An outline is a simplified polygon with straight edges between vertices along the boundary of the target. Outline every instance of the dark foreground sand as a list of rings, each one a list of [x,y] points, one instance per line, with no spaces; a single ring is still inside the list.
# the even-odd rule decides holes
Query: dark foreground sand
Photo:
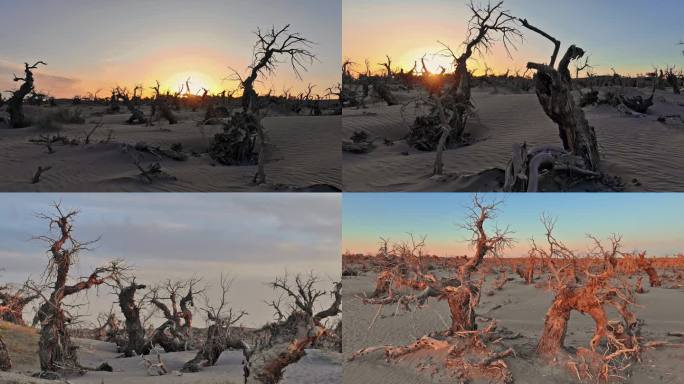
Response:
[[[49,155],[46,148],[29,142],[43,134],[55,135],[58,131],[48,131],[36,125],[20,129],[8,129],[6,124],[0,123],[0,191],[113,192],[161,192],[170,191],[185,192],[260,191],[304,189],[323,185],[326,190],[341,189],[340,116],[271,116],[264,119],[268,144],[266,169],[268,186],[256,186],[251,183],[257,166],[223,166],[212,160],[206,152],[211,138],[222,130],[220,125],[197,125],[205,112],[178,112],[179,124],[171,125],[164,121],[151,126],[124,124],[130,114],[101,115],[106,107],[94,106],[81,106],[82,113],[86,120],[86,124],[61,124],[60,135],[83,140],[99,119],[105,124],[92,135],[91,144],[74,146],[54,144],[55,153]],[[133,145],[139,142],[168,149],[173,144],[180,143],[189,156],[188,161],[181,162],[165,158],[161,162],[164,170],[176,180],[162,178],[151,183],[141,178],[133,160],[135,153],[124,149],[124,144]],[[26,106],[27,115],[38,121],[42,115],[54,113],[56,108]],[[39,166],[52,166],[51,170],[45,173],[38,184],[31,184],[32,177]],[[157,160],[150,155],[145,155],[141,164],[146,165]],[[109,143],[101,143],[111,135]]]
[[[368,109],[346,108],[343,112],[343,138],[349,139],[355,131],[364,131],[376,140],[377,149],[367,154],[343,153],[343,180],[345,191],[492,191],[493,187],[460,176],[472,175],[491,168],[505,168],[511,157],[512,144],[527,142],[531,146],[542,144],[560,145],[557,127],[544,113],[534,93],[513,94],[504,91],[494,94],[488,88],[478,88],[473,91],[473,100],[476,110],[466,129],[475,142],[470,146],[446,150],[444,154],[444,177],[431,178],[434,152],[421,152],[410,147],[403,139],[415,117],[415,107],[404,108],[400,105],[390,107],[383,103],[368,104]],[[634,118],[608,105],[584,108],[590,124],[595,127],[603,162],[603,172],[622,178],[627,191],[684,191],[684,151],[684,125],[679,121],[671,121],[665,124],[656,121],[660,115],[679,114],[684,118],[684,95],[675,95],[670,92],[657,91],[654,104],[643,118]],[[417,96],[416,91],[397,93],[400,102],[405,103]],[[394,146],[383,145],[383,138],[392,141]]]

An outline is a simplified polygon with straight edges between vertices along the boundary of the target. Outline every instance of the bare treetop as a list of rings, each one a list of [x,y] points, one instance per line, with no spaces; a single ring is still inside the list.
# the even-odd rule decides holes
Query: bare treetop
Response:
[[[72,220],[79,214],[79,210],[72,210],[65,212],[61,207],[61,203],[53,203],[52,205],[56,212],[55,214],[39,213],[34,214],[37,218],[45,220],[49,223],[50,235],[33,236],[33,240],[39,240],[47,243],[50,247],[47,252],[50,254],[50,260],[44,274],[44,278],[49,279],[55,271],[55,266],[61,264],[72,265],[77,262],[77,257],[80,252],[91,250],[90,246],[98,242],[100,238],[89,241],[79,241],[72,236],[72,231],[73,227]],[[53,238],[53,232],[57,232],[58,236]],[[105,272],[104,270],[99,272]]]
[[[468,23],[468,35],[465,43],[466,47],[466,52],[476,51],[481,54],[485,52],[489,52],[496,42],[501,41],[510,57],[510,49],[516,49],[515,40],[522,40],[522,34],[516,27],[515,23],[516,18],[512,16],[509,10],[503,9],[503,1],[499,1],[494,5],[489,1],[487,6],[477,5],[471,0],[468,6],[472,13],[472,16]],[[501,34],[499,39],[495,33]]]
[[[253,53],[253,64],[249,67],[260,74],[270,74],[274,72],[277,64],[283,63],[273,56],[276,54],[283,54],[289,57],[289,61],[296,76],[301,79],[301,71],[307,71],[307,65],[313,64],[317,57],[310,50],[315,43],[309,39],[305,38],[299,33],[291,33],[289,24],[278,30],[274,27],[266,31],[262,31],[259,27],[255,33],[257,37],[257,41],[254,46]]]
[[[515,242],[511,236],[512,232],[508,226],[503,229],[496,227],[493,234],[488,234],[485,228],[485,223],[496,218],[498,209],[503,202],[503,200],[488,202],[475,193],[472,200],[472,205],[468,207],[466,223],[460,226],[471,233],[470,243],[475,247],[475,254],[466,264],[462,266],[462,272],[466,277],[478,267],[484,257],[488,254],[499,257],[504,249],[508,248]]]

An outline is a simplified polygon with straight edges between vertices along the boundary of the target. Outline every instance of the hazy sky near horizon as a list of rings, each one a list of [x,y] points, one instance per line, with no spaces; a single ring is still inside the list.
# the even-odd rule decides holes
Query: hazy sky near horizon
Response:
[[[66,0],[58,1],[24,0],[20,1],[0,0],[0,24],[6,33],[0,41],[0,91],[15,89],[17,84],[12,81],[12,73],[22,74],[23,63],[43,60],[49,64],[36,70],[36,89],[60,97],[67,97],[103,89],[102,97],[115,85],[132,87],[139,82],[147,89],[158,79],[164,88],[177,89],[178,83],[191,76],[191,87],[195,93],[202,87],[209,87],[212,92],[235,88],[236,83],[221,80],[231,75],[231,66],[244,74],[251,60],[256,29],[291,24],[291,30],[317,43],[311,50],[320,58],[303,75],[303,80],[298,80],[287,63],[282,63],[276,74],[259,85],[263,90],[273,86],[277,94],[285,87],[292,87],[293,93],[304,88],[310,82],[321,92],[340,81],[341,0],[205,0],[189,2],[180,0],[124,0],[118,1]]]
[[[87,276],[94,268],[114,259],[121,259],[134,268],[138,282],[154,285],[168,278],[177,279],[202,277],[210,292],[216,293],[216,284],[222,272],[234,278],[230,302],[237,309],[248,310],[245,325],[259,325],[271,320],[272,310],[262,302],[278,297],[266,284],[278,275],[314,272],[321,278],[321,288],[329,289],[333,280],[339,282],[341,271],[340,250],[340,197],[333,194],[135,194],[63,194],[41,193],[37,194],[0,194],[0,259],[0,282],[23,283],[29,276],[38,280],[47,262],[46,243],[30,239],[34,236],[49,234],[47,222],[35,217],[36,212],[52,212],[50,204],[61,200],[63,210],[80,209],[74,224],[74,238],[83,241],[102,237],[92,251],[82,253],[72,271],[74,277]],[[80,312],[93,314],[109,309],[115,298],[104,288],[90,291],[78,299],[91,303]]]
[[[604,240],[613,233],[623,234],[623,251],[646,250],[650,256],[667,256],[684,252],[684,239],[681,235],[684,224],[684,196],[676,194],[634,193],[627,194],[563,193],[559,194],[481,194],[488,201],[504,200],[497,218],[489,223],[504,228],[509,225],[517,242],[513,249],[506,252],[506,256],[525,256],[529,248],[529,239],[542,240],[545,232],[540,220],[542,213],[557,219],[555,234],[557,238],[576,250],[582,252],[587,251],[591,245],[585,234],[591,234]],[[346,193],[343,200],[342,250],[375,254],[379,246],[379,237],[389,238],[394,241],[407,240],[409,232],[417,236],[427,235],[427,251],[440,256],[458,256],[471,254],[468,244],[469,233],[459,228],[459,224],[464,222],[467,207],[471,206],[472,194],[411,193]]]
[[[684,3],[680,0],[662,0],[655,3],[647,0],[600,1],[592,0],[560,1],[518,0],[506,0],[503,6],[518,18],[527,18],[529,22],[562,41],[561,54],[573,43],[589,52],[595,73],[611,73],[611,67],[622,73],[634,73],[651,71],[653,66],[684,65],[683,47],[676,44],[684,38],[681,16],[684,12]],[[447,44],[459,53],[467,30],[467,21],[471,16],[465,0],[428,0],[424,1],[394,0],[345,0],[343,4],[343,55],[362,65],[367,57],[373,65],[385,61],[385,54],[391,55],[397,67],[412,68],[414,61],[427,53],[429,62],[431,55],[441,49],[438,40]],[[470,64],[475,68],[483,68],[484,61],[497,73],[524,68],[528,61],[548,62],[553,50],[552,44],[544,38],[526,29],[522,29],[525,39],[512,54],[513,58],[509,58],[500,43],[488,56]],[[449,59],[437,57],[428,65],[435,72],[439,64],[448,65]],[[475,0],[475,4],[487,2]]]

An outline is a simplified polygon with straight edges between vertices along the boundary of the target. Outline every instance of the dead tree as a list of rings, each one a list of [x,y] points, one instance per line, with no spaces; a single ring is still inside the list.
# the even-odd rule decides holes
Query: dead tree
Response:
[[[42,61],[38,61],[32,65],[25,63],[25,76],[21,78],[14,75],[13,81],[18,82],[23,80],[23,83],[18,90],[12,92],[12,96],[6,101],[7,107],[6,109],[10,116],[10,127],[15,128],[21,128],[29,126],[31,123],[24,114],[23,108],[24,98],[32,92],[34,91],[34,76],[32,70],[37,69],[39,64],[48,65]]]
[[[680,81],[679,79],[681,75],[681,70],[680,72],[680,76],[678,76],[675,72],[675,68],[674,66],[671,68],[666,68],[665,75],[666,80],[671,87],[672,87],[674,95],[675,94],[681,94],[680,83],[679,85]]]
[[[194,300],[194,296],[203,292],[205,290],[196,288],[201,280],[193,278],[185,281],[174,281],[168,280],[160,286],[156,287],[151,290],[152,294],[150,301],[163,315],[165,322],[155,330],[151,340],[153,344],[158,344],[167,352],[175,352],[187,350],[191,347],[193,342],[192,327]],[[163,301],[168,299],[170,307]],[[185,291],[184,295],[181,293]]]
[[[241,119],[255,122],[254,126],[242,127],[231,125],[224,127],[225,133],[215,135],[214,142],[224,143],[219,147],[212,145],[213,158],[227,158],[220,153],[226,152],[244,153],[255,148],[255,142],[258,149],[257,161],[258,168],[253,181],[258,184],[264,184],[266,180],[264,165],[266,158],[266,145],[264,129],[261,123],[263,116],[259,111],[258,95],[254,87],[258,79],[274,74],[282,56],[288,59],[296,76],[301,80],[301,71],[307,71],[307,65],[313,64],[317,57],[309,50],[314,43],[299,34],[290,32],[290,25],[285,26],[277,31],[274,27],[265,32],[260,29],[256,31],[257,40],[254,46],[252,63],[249,67],[249,73],[244,79],[234,70],[233,79],[238,80],[243,91],[241,102],[243,109],[243,114],[249,115]],[[228,132],[238,130],[240,140],[234,143],[235,132]]]
[[[120,336],[122,329],[119,321],[112,307],[108,313],[100,313],[97,318],[98,326],[93,331],[93,336],[96,340],[112,342],[118,345],[120,344]]]
[[[163,118],[167,120],[171,126],[178,123],[178,119],[173,113],[170,107],[168,98],[160,93],[160,85],[158,81],[156,81],[156,86],[150,88],[155,92],[154,100],[152,106],[152,116],[150,120],[158,120],[159,118]]]
[[[386,62],[377,64],[380,65],[385,68],[386,72],[386,76],[389,80],[393,77],[392,64],[392,60],[390,56],[386,54]]]
[[[551,41],[555,46],[549,64],[542,64],[529,62],[526,68],[536,70],[534,81],[537,95],[540,103],[546,114],[558,125],[560,137],[565,151],[579,158],[583,161],[585,169],[594,172],[598,172],[600,168],[600,158],[595,131],[589,124],[582,110],[575,102],[572,95],[572,80],[568,67],[571,62],[584,56],[585,51],[574,45],[570,46],[565,55],[560,59],[557,70],[555,66],[561,43],[543,30],[531,25],[526,19],[521,20],[523,26]],[[562,154],[556,154],[557,158]]]
[[[472,274],[476,271],[487,255],[499,256],[501,252],[512,244],[511,233],[509,229],[497,229],[491,234],[485,228],[485,222],[496,218],[496,213],[501,202],[486,203],[479,195],[474,195],[472,205],[468,210],[466,223],[461,227],[472,234],[470,242],[474,249],[473,255],[460,265],[457,272],[452,278],[438,281],[432,277],[428,277],[422,281],[417,278],[400,280],[393,276],[394,284],[421,290],[418,294],[409,296],[391,293],[388,297],[364,300],[365,303],[374,304],[385,304],[401,302],[422,304],[431,297],[446,299],[449,304],[452,320],[452,324],[449,332],[470,331],[476,329],[475,318],[475,309],[479,302],[479,282],[472,280]]]
[[[124,104],[132,115],[129,118],[126,122],[128,124],[147,124],[148,120],[145,116],[142,110],[137,105],[140,98],[142,94],[142,88],[137,86],[134,89],[132,97],[129,92],[126,88],[122,88],[118,87],[115,90],[117,99],[122,100]],[[138,91],[140,91],[140,95],[138,95]]]
[[[527,262],[525,268],[519,265],[518,265],[516,269],[516,273],[525,281],[525,284],[532,284],[534,281],[534,274],[536,259],[532,251],[528,256]]]
[[[364,299],[364,303],[382,305],[396,304],[410,310],[411,303],[421,306],[432,297],[447,301],[451,314],[451,327],[445,332],[438,332],[422,337],[414,343],[404,346],[386,346],[365,348],[353,354],[352,360],[376,351],[384,351],[388,361],[397,361],[402,358],[412,355],[421,360],[420,365],[434,372],[444,369],[448,375],[467,380],[482,378],[495,382],[504,383],[512,383],[512,375],[503,359],[515,352],[510,348],[504,348],[500,343],[493,345],[497,338],[495,321],[491,323],[484,329],[478,332],[475,320],[483,280],[475,281],[471,278],[487,255],[499,256],[503,250],[512,244],[509,229],[496,230],[491,234],[485,227],[486,222],[495,218],[499,203],[487,203],[475,194],[473,201],[473,205],[469,210],[464,228],[472,234],[471,243],[474,248],[473,255],[460,265],[453,277],[431,282],[417,282],[426,287],[416,294],[404,294],[391,291],[388,297]],[[413,281],[403,281],[401,285],[415,289]],[[480,361],[474,365],[471,361]]]
[[[647,113],[649,108],[654,105],[654,99],[656,90],[660,82],[660,80],[663,75],[661,69],[661,76],[659,76],[656,69],[654,76],[652,92],[650,96],[645,98],[641,93],[632,96],[628,96],[621,92],[617,95],[620,103],[621,103],[630,110],[636,112],[640,116]]]
[[[249,357],[252,351],[248,343],[243,340],[244,335],[234,328],[234,325],[238,323],[247,313],[244,311],[238,311],[234,312],[232,308],[229,308],[228,295],[232,285],[232,281],[222,274],[220,278],[220,286],[222,293],[218,303],[212,303],[205,294],[205,304],[202,309],[206,314],[207,319],[211,324],[207,330],[207,335],[206,340],[199,350],[195,358],[185,363],[182,370],[188,372],[198,372],[202,366],[214,366],[222,353],[227,350],[234,349],[238,349],[242,350],[245,357],[243,363],[244,367],[248,363]]]
[[[135,296],[138,290],[147,289],[146,285],[136,283],[135,278],[128,280],[121,278],[117,278],[113,287],[118,298],[118,305],[125,319],[125,327],[126,335],[125,344],[120,347],[120,351],[127,357],[132,357],[138,355],[146,355],[150,353],[151,347],[151,343],[146,338],[145,330],[140,315],[141,305],[149,299],[145,295],[141,299],[136,300]]]
[[[0,318],[5,321],[18,325],[25,326],[26,324],[23,318],[23,312],[26,305],[41,297],[39,293],[31,292],[26,285],[25,285],[18,289],[12,289],[9,285],[0,286],[0,308],[2,308]]]
[[[71,340],[67,326],[73,318],[65,308],[64,300],[68,297],[102,284],[118,276],[124,268],[119,262],[113,262],[109,265],[95,269],[85,280],[81,280],[72,285],[68,285],[70,269],[77,261],[80,253],[88,250],[90,246],[98,240],[82,242],[73,238],[73,221],[79,211],[63,212],[59,204],[55,204],[56,215],[41,214],[37,216],[47,221],[51,232],[56,231],[58,236],[46,235],[35,238],[45,242],[49,245],[48,256],[48,263],[44,275],[45,281],[53,290],[49,297],[42,296],[44,301],[38,311],[37,316],[41,326],[39,344],[39,357],[41,370],[55,372],[80,370],[84,369],[78,361],[76,351],[77,347]]]
[[[606,382],[613,374],[621,373],[637,360],[640,352],[639,339],[640,324],[629,307],[633,302],[633,289],[630,284],[618,280],[609,260],[604,262],[607,268],[599,274],[594,274],[589,271],[589,266],[584,266],[582,272],[584,276],[579,280],[564,272],[577,269],[577,257],[571,249],[553,236],[555,221],[543,215],[542,220],[546,230],[545,237],[547,248],[539,247],[532,239],[532,251],[539,256],[543,265],[550,271],[550,287],[555,293],[555,298],[546,315],[543,332],[536,349],[539,356],[548,361],[561,362],[582,380],[591,379]],[[572,310],[589,316],[595,321],[595,329],[588,348],[579,348],[576,353],[565,350],[564,343],[568,323]],[[618,323],[609,321],[606,311],[607,306],[613,306],[622,318]],[[611,249],[619,249],[620,237],[614,237]]]
[[[638,267],[644,271],[649,277],[649,282],[651,287],[658,287],[662,286],[662,282],[657,272],[653,266],[653,260],[645,258],[646,252],[642,252],[638,254],[637,263]]]
[[[485,8],[478,7],[471,1],[469,5],[472,16],[468,23],[468,30],[463,53],[458,55],[445,45],[442,53],[454,60],[455,70],[452,76],[451,83],[442,96],[440,89],[436,96],[444,111],[440,112],[438,107],[433,109],[432,117],[426,126],[417,120],[409,134],[409,144],[415,146],[415,142],[420,142],[424,136],[439,137],[439,142],[432,141],[428,148],[432,147],[439,152],[436,157],[433,173],[438,175],[442,174],[441,153],[445,146],[453,142],[458,143],[463,142],[465,129],[472,108],[471,95],[471,75],[468,69],[468,62],[474,53],[484,54],[492,48],[496,41],[501,41],[507,51],[514,46],[515,40],[522,37],[520,31],[516,28],[514,23],[516,19],[507,11],[503,9],[503,0],[493,5],[489,2]]]
[[[341,312],[341,283],[335,282],[333,291],[327,292],[317,288],[318,279],[313,275],[305,277],[297,275],[292,284],[287,277],[277,278],[271,284],[273,289],[283,293],[285,297],[271,303],[278,317],[278,321],[268,324],[255,332],[256,343],[245,370],[245,383],[274,384],[279,382],[286,367],[300,360],[305,354],[305,349],[315,346],[325,346],[326,339],[333,338],[338,340],[342,335],[337,335],[325,325],[325,320],[338,316]],[[316,312],[319,299],[328,294],[332,296],[333,301],[328,308]],[[289,309],[283,309],[286,304]]]
[[[242,106],[244,111],[256,112],[258,108],[257,93],[253,87],[259,76],[267,76],[274,73],[281,55],[287,57],[296,76],[301,79],[301,71],[307,71],[307,63],[312,64],[317,57],[309,50],[314,43],[297,33],[290,33],[290,24],[278,30],[273,27],[267,32],[257,29],[257,41],[254,46],[254,54],[249,75],[240,82],[243,89]]]

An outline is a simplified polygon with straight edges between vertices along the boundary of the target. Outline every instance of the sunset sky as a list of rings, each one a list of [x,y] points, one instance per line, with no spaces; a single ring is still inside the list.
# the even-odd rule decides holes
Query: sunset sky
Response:
[[[645,0],[604,1],[588,0],[560,1],[521,0],[506,0],[504,5],[514,16],[528,19],[530,23],[548,32],[563,43],[562,53],[573,43],[588,51],[598,74],[611,73],[611,67],[622,73],[634,73],[651,71],[653,66],[684,65],[681,46],[676,45],[684,36],[681,17],[684,13],[684,3],[680,0],[661,0],[656,3]],[[343,0],[343,57],[348,57],[362,66],[367,57],[373,65],[384,61],[385,54],[391,55],[397,67],[408,69],[424,54],[433,54],[441,49],[438,40],[457,50],[464,41],[470,14],[465,0],[432,0],[420,1],[398,0]],[[518,45],[518,51],[513,51],[511,60],[499,43],[490,55],[470,64],[476,68],[483,68],[484,61],[497,73],[524,68],[528,61],[548,62],[553,49],[552,43],[540,36],[525,29],[525,42]],[[451,62],[445,58],[428,55],[428,67],[435,72],[441,64],[446,66]]]
[[[230,66],[246,74],[246,67],[250,64],[256,29],[291,24],[291,29],[318,43],[312,49],[319,59],[299,81],[287,63],[281,64],[276,75],[259,85],[261,90],[273,87],[277,94],[285,87],[296,93],[310,82],[318,86],[314,90],[323,93],[325,89],[340,82],[341,6],[339,0],[207,0],[192,2],[177,0],[127,0],[115,1],[68,0],[58,1],[28,0],[0,0],[0,24],[4,32],[0,44],[0,91],[15,89],[17,84],[12,81],[12,73],[21,74],[23,63],[44,60],[48,65],[37,70],[36,89],[58,97],[67,97],[103,89],[99,96],[106,95],[114,85],[133,87],[136,83],[144,84],[146,89],[159,79],[163,88],[178,89],[178,85],[190,76],[193,93],[205,86],[214,92],[237,88],[235,83],[222,80],[231,74]]]
[[[505,255],[510,256],[526,255],[529,248],[529,239],[543,240],[544,228],[539,219],[542,213],[557,218],[555,236],[580,253],[587,250],[590,245],[585,235],[590,234],[605,239],[612,233],[623,234],[624,251],[645,250],[652,256],[666,256],[684,252],[684,239],[681,235],[684,224],[684,197],[677,194],[596,194],[563,194],[487,194],[481,195],[489,201],[504,198],[498,218],[490,223],[505,227],[509,225],[518,244]],[[466,208],[471,204],[472,196],[468,194],[393,193],[347,193],[343,200],[343,251],[370,253],[375,254],[379,246],[379,236],[398,241],[407,239],[407,232],[417,235],[427,235],[427,248],[431,253],[441,256],[458,256],[469,254],[468,242],[469,234],[457,226],[465,221]]]
[[[80,209],[74,224],[74,238],[84,241],[102,237],[92,251],[82,253],[72,271],[74,277],[87,276],[94,268],[114,259],[122,259],[135,270],[138,282],[154,285],[168,278],[177,279],[201,277],[211,293],[216,293],[216,284],[222,272],[234,278],[233,289],[230,302],[237,309],[245,309],[250,314],[245,319],[245,325],[260,325],[272,319],[273,311],[262,301],[276,299],[277,295],[265,284],[277,276],[315,271],[321,278],[321,288],[330,289],[332,280],[340,280],[340,197],[332,194],[156,194],[4,194],[0,195],[0,271],[0,282],[23,283],[29,276],[38,281],[47,262],[46,243],[30,239],[34,236],[49,234],[47,222],[35,217],[38,212],[51,213],[51,202],[61,201],[63,209]],[[106,287],[79,296],[79,302],[88,302],[87,306],[81,309],[82,314],[108,311],[115,298]]]

